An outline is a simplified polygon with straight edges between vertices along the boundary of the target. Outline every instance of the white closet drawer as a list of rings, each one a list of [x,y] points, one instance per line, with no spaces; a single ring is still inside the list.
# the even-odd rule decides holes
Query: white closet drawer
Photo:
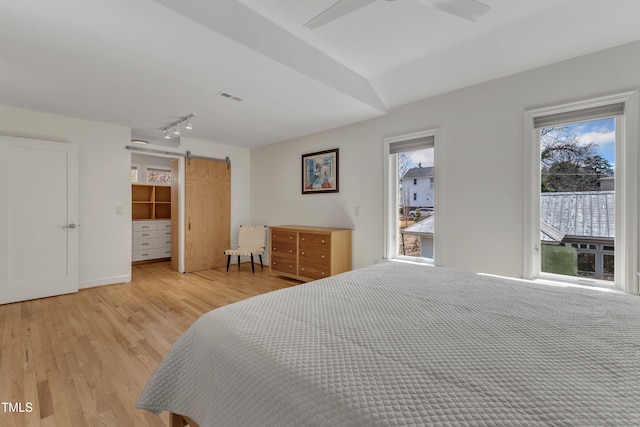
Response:
[[[156,221],[134,221],[132,226],[132,230],[133,232],[142,231],[148,231],[153,230],[153,231],[157,230],[157,225]]]
[[[132,249],[135,250],[146,249],[165,248],[171,246],[171,239],[166,237],[159,238],[152,238],[141,240],[132,240]]]
[[[171,221],[155,221],[157,228],[158,231],[166,230],[170,232],[171,230]]]
[[[132,261],[140,261],[167,258],[171,258],[171,220],[165,220],[159,221],[155,220],[149,221],[134,221],[132,224]]]
[[[168,237],[170,238],[172,233],[170,228],[168,229],[160,229],[156,230],[156,237]]]
[[[133,240],[145,240],[151,238],[162,237],[157,234],[160,233],[156,230],[146,230],[144,231],[133,231]]]
[[[132,250],[132,261],[138,261],[155,259],[162,258],[171,258],[171,248],[154,248],[150,249]]]

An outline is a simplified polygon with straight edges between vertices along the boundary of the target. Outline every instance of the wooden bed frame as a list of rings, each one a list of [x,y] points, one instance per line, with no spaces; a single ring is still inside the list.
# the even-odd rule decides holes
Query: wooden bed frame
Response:
[[[170,421],[170,427],[182,427],[187,426],[194,427],[198,427],[200,426],[188,417],[178,414],[169,411]]]

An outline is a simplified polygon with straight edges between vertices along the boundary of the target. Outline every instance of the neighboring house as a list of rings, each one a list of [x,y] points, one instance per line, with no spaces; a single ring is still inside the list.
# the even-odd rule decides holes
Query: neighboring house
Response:
[[[565,255],[573,255],[577,260],[577,273],[582,276],[586,276],[613,281],[614,267],[615,204],[615,191],[593,191],[591,192],[572,192],[542,193],[540,200],[540,215],[541,219],[540,234],[544,258],[545,253],[565,251]],[[543,264],[543,271],[556,272],[551,267],[552,271],[546,270]],[[561,247],[553,250],[551,246]]]
[[[406,207],[415,208],[421,207],[434,208],[434,187],[433,183],[434,173],[434,167],[423,167],[420,162],[418,167],[410,169],[404,174],[401,180],[402,191],[401,194],[402,199],[401,204]]]
[[[433,258],[433,247],[434,225],[434,214],[402,230],[403,239],[405,234],[412,235],[416,235],[420,236],[420,257]]]
[[[541,193],[541,212],[540,239],[543,246],[543,256],[561,253],[564,257],[569,256],[574,259],[572,267],[579,275],[608,280],[612,280],[614,272],[615,191],[596,191],[592,192],[581,192]],[[420,257],[433,258],[434,214],[424,219],[402,230],[403,235],[420,235]],[[567,272],[552,266],[547,269],[543,267],[543,271],[567,274]]]

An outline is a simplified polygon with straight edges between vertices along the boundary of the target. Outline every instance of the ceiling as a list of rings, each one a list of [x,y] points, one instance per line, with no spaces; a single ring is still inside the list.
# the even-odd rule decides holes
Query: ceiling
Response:
[[[639,39],[640,1],[631,0],[481,0],[492,9],[475,24],[413,0],[377,1],[316,29],[303,28],[304,23],[333,4],[333,0],[59,0],[0,0],[0,104],[131,127],[137,135],[162,136],[158,129],[192,112],[196,114],[189,137],[251,148],[383,115],[388,109],[456,89]],[[223,91],[243,100],[241,102],[218,95]]]

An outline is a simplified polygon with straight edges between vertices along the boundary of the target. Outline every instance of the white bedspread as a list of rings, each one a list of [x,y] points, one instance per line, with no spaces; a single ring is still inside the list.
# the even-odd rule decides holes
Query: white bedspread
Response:
[[[167,410],[189,416],[203,427],[338,426],[640,426],[640,298],[622,294],[530,284],[440,268],[400,263],[385,263],[260,296],[214,310],[200,318],[173,347],[148,382],[136,406],[157,413]]]

